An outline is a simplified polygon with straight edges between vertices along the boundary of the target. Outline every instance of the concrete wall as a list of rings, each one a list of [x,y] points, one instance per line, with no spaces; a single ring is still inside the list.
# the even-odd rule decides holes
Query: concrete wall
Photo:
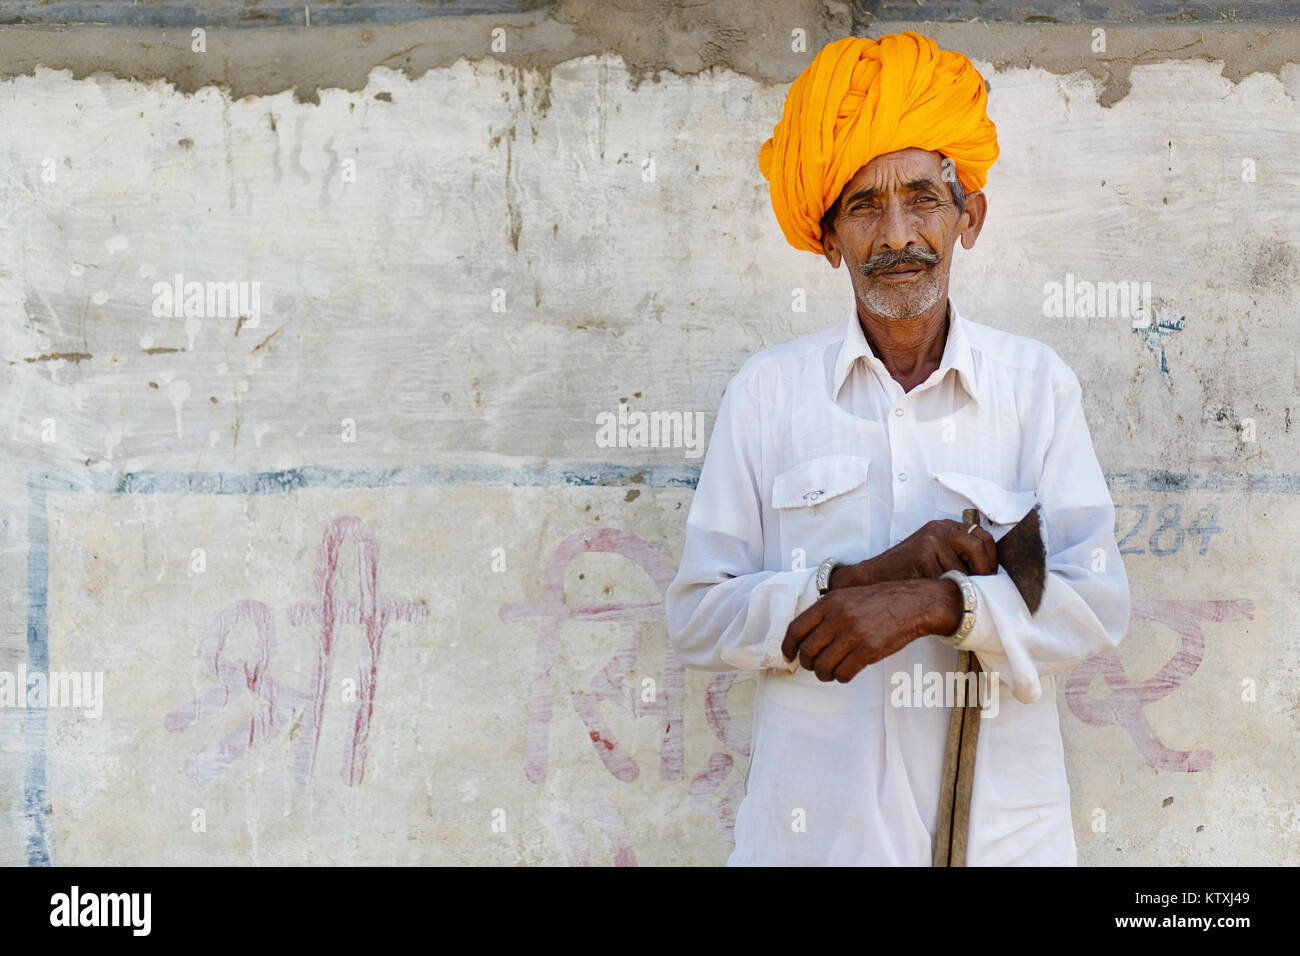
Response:
[[[684,673],[668,654],[660,601],[679,554],[699,449],[602,447],[596,417],[619,409],[702,414],[708,429],[726,380],[754,350],[841,321],[848,279],[783,243],[754,160],[793,78],[827,39],[914,27],[971,56],[986,75],[1003,155],[989,179],[990,219],[975,249],[957,256],[952,295],[967,316],[1051,343],[1079,373],[1097,452],[1110,478],[1135,606],[1127,642],[1059,682],[1081,863],[1300,863],[1296,592],[1300,532],[1296,297],[1300,287],[1300,35],[1289,25],[1107,25],[1103,53],[1089,25],[885,23],[841,4],[663,6],[610,17],[595,4],[569,2],[524,12],[323,28],[209,31],[199,54],[187,28],[80,27],[0,30],[2,339],[0,519],[0,669],[103,672],[103,709],[0,707],[0,861],[8,863],[722,863],[743,782],[754,676]],[[1050,282],[1150,282],[1152,306],[1145,318],[1043,315]],[[258,283],[256,299],[191,316],[155,315],[156,283]]]

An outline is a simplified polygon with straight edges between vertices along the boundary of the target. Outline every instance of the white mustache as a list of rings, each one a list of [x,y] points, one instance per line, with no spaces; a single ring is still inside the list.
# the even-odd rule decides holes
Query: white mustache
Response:
[[[938,264],[942,258],[938,253],[915,251],[895,254],[889,253],[882,253],[872,257],[860,265],[860,271],[865,277],[905,264],[915,264],[928,267]]]

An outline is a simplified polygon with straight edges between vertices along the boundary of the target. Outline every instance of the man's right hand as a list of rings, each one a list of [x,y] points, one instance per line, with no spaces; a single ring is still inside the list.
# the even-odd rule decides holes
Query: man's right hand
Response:
[[[921,578],[937,578],[949,569],[976,575],[997,573],[997,559],[995,541],[990,532],[979,526],[968,526],[953,520],[934,520],[926,524],[896,546],[874,557],[853,565],[842,565],[834,569],[829,582],[831,589],[865,586],[887,581],[897,581]]]

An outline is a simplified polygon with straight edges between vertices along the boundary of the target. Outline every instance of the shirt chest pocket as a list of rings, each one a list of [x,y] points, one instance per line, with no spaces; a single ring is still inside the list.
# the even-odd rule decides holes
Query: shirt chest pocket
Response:
[[[857,561],[866,556],[870,529],[869,484],[870,458],[850,455],[827,455],[806,460],[776,475],[772,482],[771,505],[778,518],[784,569],[811,567],[828,557]]]
[[[1038,498],[1033,491],[1014,491],[990,480],[969,474],[943,471],[932,476],[936,483],[936,518],[962,521],[962,512],[968,508],[978,508],[996,538],[1000,533],[1009,530],[1032,508]]]

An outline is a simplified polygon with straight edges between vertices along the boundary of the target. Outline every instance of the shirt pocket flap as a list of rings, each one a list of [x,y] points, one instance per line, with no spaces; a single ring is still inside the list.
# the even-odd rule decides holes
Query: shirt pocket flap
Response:
[[[772,506],[776,509],[810,507],[820,504],[861,486],[867,480],[870,458],[850,455],[832,455],[810,459],[776,476],[773,481],[772,494]]]
[[[1037,498],[1034,492],[1011,491],[994,482],[973,475],[951,472],[933,474],[933,478],[946,488],[970,502],[993,524],[1013,524],[1019,521],[1033,506]]]

